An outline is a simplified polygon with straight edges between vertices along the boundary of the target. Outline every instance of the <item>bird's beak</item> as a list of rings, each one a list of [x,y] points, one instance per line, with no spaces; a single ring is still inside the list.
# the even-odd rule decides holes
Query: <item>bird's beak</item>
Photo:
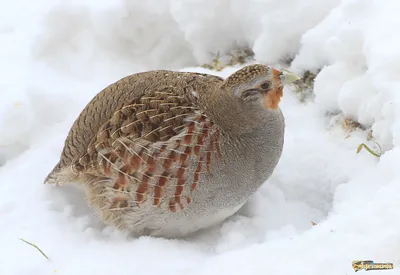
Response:
[[[282,86],[288,84],[292,83],[300,79],[300,77],[295,74],[291,72],[286,70],[282,70],[282,81],[281,79]]]

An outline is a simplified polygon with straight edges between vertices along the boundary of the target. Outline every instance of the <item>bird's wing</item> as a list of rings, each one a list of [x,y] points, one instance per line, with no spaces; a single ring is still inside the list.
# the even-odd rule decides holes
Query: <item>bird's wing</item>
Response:
[[[94,153],[104,153],[103,147],[112,148],[116,146],[121,146],[121,141],[137,144],[144,142],[154,143],[165,141],[180,134],[190,119],[194,119],[200,112],[197,104],[196,94],[193,89],[199,91],[211,82],[222,82],[221,78],[205,74],[195,73],[182,73],[167,71],[154,71],[136,74],[126,77],[110,85],[94,97],[83,110],[72,126],[64,145],[63,151],[59,162],[45,180],[46,183],[63,184],[68,182],[78,175],[80,171],[87,172],[94,167],[99,167],[96,163]]]
[[[219,131],[198,105],[198,93],[207,88],[222,81],[220,78],[202,74],[184,74],[162,71],[155,73],[133,77],[115,83],[98,94],[86,107],[75,122],[66,140],[62,156],[59,163],[47,178],[46,182],[56,184],[64,184],[76,178],[80,182],[84,181],[90,188],[89,201],[99,209],[116,211],[146,204],[174,212],[191,203],[192,195],[200,182],[202,174],[210,173],[212,162],[220,156],[219,143]]]
[[[197,106],[194,98],[182,93],[177,92],[177,88],[171,87],[162,87],[164,88],[149,91],[145,94],[138,96],[131,101],[114,111],[111,117],[100,128],[87,147],[87,152],[77,160],[75,164],[78,171],[81,170],[90,171],[90,165],[95,166],[98,164],[95,159],[89,159],[98,155],[104,159],[103,155],[106,155],[114,152],[120,156],[133,147],[139,145],[150,147],[158,144],[167,143],[173,140],[189,140],[189,136],[185,137],[185,133],[190,129],[189,125],[195,124],[202,116],[200,109]],[[108,175],[107,168],[104,172]]]
[[[101,185],[94,183],[92,188],[98,190],[92,193],[103,194],[106,198],[100,202],[108,209],[114,209],[129,208],[132,203],[140,204],[146,202],[156,206],[164,202],[172,212],[178,208],[183,209],[185,204],[190,203],[192,193],[196,188],[201,174],[210,172],[211,161],[219,152],[219,132],[210,120],[199,108],[197,104],[196,93],[186,87],[164,86],[166,87],[150,90],[132,100],[116,110],[112,115],[99,129],[90,142],[85,153],[73,162],[71,167],[75,174],[89,174],[97,177],[110,179],[109,183]]]

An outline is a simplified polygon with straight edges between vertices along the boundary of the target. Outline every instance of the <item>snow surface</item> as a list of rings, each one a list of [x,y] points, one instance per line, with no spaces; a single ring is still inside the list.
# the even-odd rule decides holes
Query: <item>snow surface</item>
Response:
[[[170,0],[90,1],[21,0],[5,3],[0,11],[0,94],[0,274],[15,275],[57,274],[89,275],[116,274],[277,274],[352,274],[352,260],[370,260],[394,263],[395,271],[371,271],[367,274],[399,274],[396,268],[400,263],[400,173],[398,167],[400,160],[400,77],[400,18],[398,14],[400,3],[396,0],[375,1],[339,0],[316,1],[308,0],[222,0],[186,1]],[[282,107],[287,123],[284,153],[276,170],[271,178],[238,213],[222,224],[207,230],[190,239],[178,240],[145,237],[134,239],[100,223],[93,215],[80,194],[69,188],[53,188],[41,183],[56,162],[71,124],[88,101],[105,86],[128,74],[151,69],[166,68],[207,72],[226,76],[240,67],[228,68],[218,73],[194,66],[210,60],[209,52],[226,51],[234,44],[252,48],[258,62],[273,64],[294,58],[291,68],[299,73],[308,70],[318,73],[315,83],[316,102],[300,103],[291,88],[286,88]],[[359,143],[366,143],[375,150],[374,143],[367,140],[367,131],[356,130],[348,135],[339,124],[344,115],[372,129],[374,137],[385,152],[379,159],[364,150],[356,154]],[[50,257],[49,261],[19,238],[34,242]]]

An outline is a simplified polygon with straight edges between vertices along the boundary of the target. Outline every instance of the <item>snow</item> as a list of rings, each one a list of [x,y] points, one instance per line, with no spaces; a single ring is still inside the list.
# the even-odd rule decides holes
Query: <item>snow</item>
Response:
[[[178,0],[124,1],[33,1],[8,2],[0,12],[0,67],[2,74],[0,81],[0,229],[0,274],[20,275],[53,274],[215,274],[352,274],[352,260],[370,260],[394,263],[395,270],[400,263],[399,245],[400,241],[400,173],[397,165],[400,161],[399,75],[400,69],[399,2],[395,0],[377,1],[336,0],[318,1],[235,0],[211,1]],[[275,173],[240,211],[223,223],[200,233],[194,237],[178,240],[145,237],[134,239],[99,222],[87,206],[81,193],[71,188],[53,188],[41,183],[57,161],[69,128],[86,103],[105,86],[131,73],[159,68],[212,73],[226,77],[241,66],[229,67],[218,73],[196,66],[210,61],[214,52],[227,53],[232,45],[252,48],[257,62],[281,65],[292,58],[291,69],[299,73],[309,70],[318,74],[315,80],[315,101],[303,103],[298,101],[293,88],[286,87],[281,107],[286,117],[286,132],[284,152]],[[367,130],[356,129],[348,134],[340,124],[344,117],[360,122]],[[379,159],[363,150],[357,155],[356,148],[363,142],[376,151],[375,141],[381,146],[383,154]],[[49,261],[19,238],[35,243],[50,257]],[[375,140],[367,141],[370,129]],[[396,275],[397,270],[379,272]]]
[[[292,65],[295,70],[301,71],[322,69],[315,82],[315,88],[316,98],[322,109],[331,111],[340,110],[347,116],[364,124],[371,127],[377,140],[385,150],[390,149],[398,142],[399,129],[396,125],[397,104],[399,96],[398,90],[399,86],[398,78],[400,55],[400,39],[393,33],[400,25],[400,20],[395,12],[400,6],[397,1],[385,1],[384,6],[378,1],[364,1],[342,1],[319,25],[305,33],[302,38],[302,46]]]

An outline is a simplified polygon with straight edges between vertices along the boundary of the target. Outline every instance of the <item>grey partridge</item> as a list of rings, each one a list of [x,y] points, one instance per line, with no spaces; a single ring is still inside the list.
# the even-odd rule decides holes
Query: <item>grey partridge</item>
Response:
[[[69,132],[59,162],[47,177],[45,183],[60,185],[72,183],[85,188],[89,205],[94,208],[105,223],[130,232],[136,236],[145,235],[168,237],[181,237],[218,223],[235,213],[262,184],[270,177],[280,158],[284,141],[284,118],[279,107],[284,84],[297,80],[294,76],[260,64],[246,66],[225,79],[207,74],[161,70],[140,73],[128,76],[110,85],[94,97],[77,118]]]

